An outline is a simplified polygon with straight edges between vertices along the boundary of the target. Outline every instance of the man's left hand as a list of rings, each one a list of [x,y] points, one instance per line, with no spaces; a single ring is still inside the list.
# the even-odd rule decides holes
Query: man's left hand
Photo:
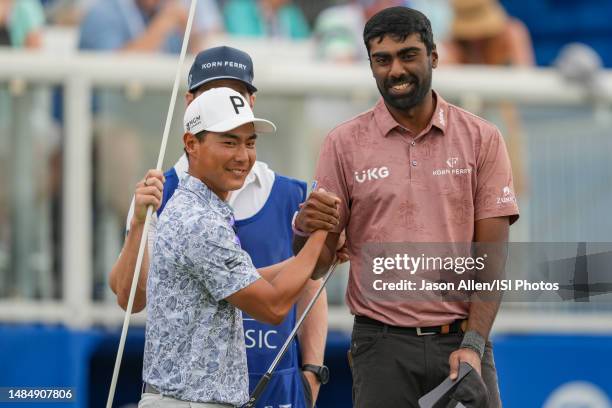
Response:
[[[467,348],[461,348],[451,353],[449,358],[450,372],[450,379],[454,380],[458,377],[459,366],[461,362],[466,362],[471,365],[473,369],[481,376],[481,359],[479,355],[474,350]]]
[[[303,371],[303,373],[310,387],[312,394],[312,398],[313,406],[315,405],[318,395],[320,387],[320,383],[318,379],[314,373],[310,371]]]

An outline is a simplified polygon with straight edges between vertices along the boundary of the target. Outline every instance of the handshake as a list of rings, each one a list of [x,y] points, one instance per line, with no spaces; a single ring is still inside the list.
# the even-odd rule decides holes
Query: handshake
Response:
[[[349,258],[345,243],[345,235],[344,231],[338,232],[338,226],[340,223],[340,210],[341,200],[335,195],[322,189],[318,189],[310,194],[306,201],[300,205],[300,209],[294,218],[293,226],[294,236],[294,252],[297,253],[304,245],[307,237],[317,230],[326,231],[328,234],[325,245],[329,253],[335,256],[325,256],[325,249],[323,252],[311,279],[317,279],[324,275],[331,264],[334,260],[338,263],[346,262]]]

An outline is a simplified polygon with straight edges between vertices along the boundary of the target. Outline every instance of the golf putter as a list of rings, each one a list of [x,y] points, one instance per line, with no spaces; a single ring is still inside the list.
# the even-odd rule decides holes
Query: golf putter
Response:
[[[327,283],[333,274],[338,264],[338,260],[336,259],[324,279],[320,287],[315,294],[296,323],[294,328],[283,345],[281,349],[267,371],[262,377],[255,388],[247,403],[242,406],[242,408],[254,408],[256,403],[264,392],[269,382],[276,367],[285,354],[297,332],[308,314],[321,294]]]
[[[459,384],[460,381],[473,369],[472,366],[465,362],[461,362],[459,368],[459,372],[456,380],[452,380],[448,377],[434,389],[419,399],[418,402],[420,408],[433,408],[435,404],[441,400],[452,388]],[[458,403],[455,408],[465,408],[464,404]]]

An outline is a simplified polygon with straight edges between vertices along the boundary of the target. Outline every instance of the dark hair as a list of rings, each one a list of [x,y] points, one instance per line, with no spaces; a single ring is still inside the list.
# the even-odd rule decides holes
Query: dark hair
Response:
[[[195,136],[197,140],[201,142],[206,135],[206,134],[210,133],[206,130],[203,130],[193,135]]]
[[[194,136],[200,143],[204,138],[209,132],[205,130],[204,130],[194,134]],[[186,148],[183,148],[183,150],[189,162],[189,155],[186,150]]]
[[[364,42],[368,52],[368,57],[370,52],[370,40],[378,38],[381,42],[386,34],[397,40],[403,41],[409,36],[413,34],[419,34],[421,41],[425,44],[428,56],[435,47],[430,21],[424,14],[411,8],[398,6],[384,9],[369,19],[365,25],[363,35]]]
[[[190,91],[187,92],[190,93],[194,96],[194,99],[198,93],[203,93],[202,89],[208,85],[209,85],[209,83],[205,83],[194,89]],[[246,95],[241,92],[237,91],[238,92],[246,98],[251,96],[253,93],[247,85],[243,83],[247,94]],[[242,81],[236,80],[238,82],[242,83]],[[234,79],[232,78],[227,78],[230,79]]]

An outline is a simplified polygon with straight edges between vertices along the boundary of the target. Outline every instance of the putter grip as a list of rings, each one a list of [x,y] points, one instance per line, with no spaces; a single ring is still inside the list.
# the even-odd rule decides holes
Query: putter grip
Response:
[[[254,408],[256,403],[266,388],[267,385],[271,378],[272,373],[265,373],[259,381],[248,401],[242,408]]]

